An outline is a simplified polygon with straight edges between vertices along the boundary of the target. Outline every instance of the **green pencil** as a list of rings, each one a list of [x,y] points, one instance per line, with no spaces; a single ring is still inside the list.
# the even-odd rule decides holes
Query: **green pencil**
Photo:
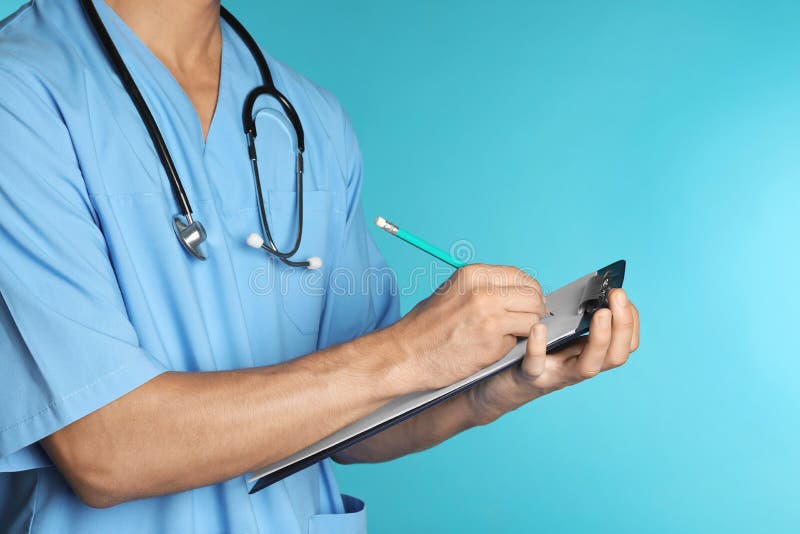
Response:
[[[391,234],[401,239],[436,258],[448,264],[457,269],[465,266],[467,264],[455,258],[450,254],[403,229],[381,217],[377,217],[374,224]]]

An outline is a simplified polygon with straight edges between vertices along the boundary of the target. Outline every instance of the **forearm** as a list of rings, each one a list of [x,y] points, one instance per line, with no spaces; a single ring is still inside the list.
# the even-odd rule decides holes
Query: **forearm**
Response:
[[[485,422],[475,410],[469,392],[465,392],[384,431],[356,444],[337,454],[334,458],[337,462],[345,464],[354,463],[370,463],[388,461],[415,452],[430,448],[463,431]]]
[[[354,445],[336,455],[335,460],[340,463],[369,463],[386,461],[432,447],[467,429],[488,424],[494,421],[502,415],[545,394],[545,391],[534,388],[526,388],[522,391],[514,372],[507,371],[497,375],[458,395],[445,402],[370,438]]]
[[[133,499],[181,491],[229,479],[270,463],[297,451],[363,416],[404,391],[397,390],[396,384],[409,383],[395,376],[400,371],[390,352],[393,346],[389,337],[379,332],[355,341],[275,366],[224,372],[192,373],[165,373],[119,399],[43,440],[43,445],[77,493],[94,506],[106,506]]]

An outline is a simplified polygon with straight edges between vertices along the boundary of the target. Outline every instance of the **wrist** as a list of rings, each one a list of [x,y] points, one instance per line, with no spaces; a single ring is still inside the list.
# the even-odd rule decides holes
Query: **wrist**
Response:
[[[408,364],[411,360],[409,348],[403,343],[395,328],[391,326],[358,338],[349,344],[357,359],[366,362],[365,366],[367,370],[365,378],[370,388],[374,389],[383,400],[387,402],[399,396],[413,392],[419,389],[413,387],[413,375]]]
[[[468,408],[471,426],[485,426],[497,420],[504,412],[503,410],[492,408],[490,404],[484,397],[484,388],[482,383],[464,392],[464,395]]]
[[[431,374],[422,364],[425,360],[425,356],[414,335],[407,332],[403,323],[399,322],[375,333],[381,337],[381,341],[387,349],[382,353],[389,361],[386,366],[390,371],[388,377],[392,382],[392,387],[402,395],[435,389],[442,386],[431,378]]]
[[[531,382],[521,376],[519,365],[496,375],[477,385],[468,391],[471,408],[474,415],[476,425],[485,425],[493,422],[498,419],[504,414],[514,410],[547,393],[541,389],[533,386]]]

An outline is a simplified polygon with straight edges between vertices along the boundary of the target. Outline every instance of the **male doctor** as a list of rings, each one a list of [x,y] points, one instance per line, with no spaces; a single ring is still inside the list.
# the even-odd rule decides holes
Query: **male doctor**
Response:
[[[487,423],[531,400],[623,364],[638,344],[638,313],[621,289],[611,293],[611,308],[595,314],[588,337],[555,354],[545,354],[544,300],[537,282],[514,268],[482,265],[459,269],[449,283],[401,319],[391,281],[372,278],[368,287],[345,293],[330,290],[333,270],[359,274],[385,264],[368,233],[360,205],[361,157],[352,126],[333,96],[267,55],[275,85],[294,105],[306,132],[305,217],[300,257],[321,256],[324,265],[319,273],[286,265],[244,243],[248,234],[261,228],[241,116],[245,95],[261,81],[252,55],[221,16],[215,0],[95,0],[94,5],[153,114],[195,208],[207,229],[206,262],[190,257],[177,241],[169,222],[176,209],[170,187],[147,132],[77,0],[33,0],[0,25],[0,532],[126,532],[345,533],[366,531],[363,502],[339,493],[329,461],[324,461],[250,496],[245,474],[305,447],[401,395],[451,384],[501,357],[521,335],[530,339],[523,363],[423,414],[349,448],[334,459],[342,463],[384,461],[432,446],[467,428]],[[296,232],[293,140],[276,100],[265,98],[258,101],[259,149],[265,162],[262,190],[276,241],[289,244]]]

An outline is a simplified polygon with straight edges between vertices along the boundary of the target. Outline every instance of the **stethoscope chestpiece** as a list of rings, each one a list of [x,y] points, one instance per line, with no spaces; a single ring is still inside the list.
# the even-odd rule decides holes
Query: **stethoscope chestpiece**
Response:
[[[182,222],[180,214],[173,217],[173,228],[178,239],[186,250],[195,257],[204,261],[206,257],[199,246],[206,240],[207,234],[201,222],[193,220],[191,214],[186,216],[187,222]]]

